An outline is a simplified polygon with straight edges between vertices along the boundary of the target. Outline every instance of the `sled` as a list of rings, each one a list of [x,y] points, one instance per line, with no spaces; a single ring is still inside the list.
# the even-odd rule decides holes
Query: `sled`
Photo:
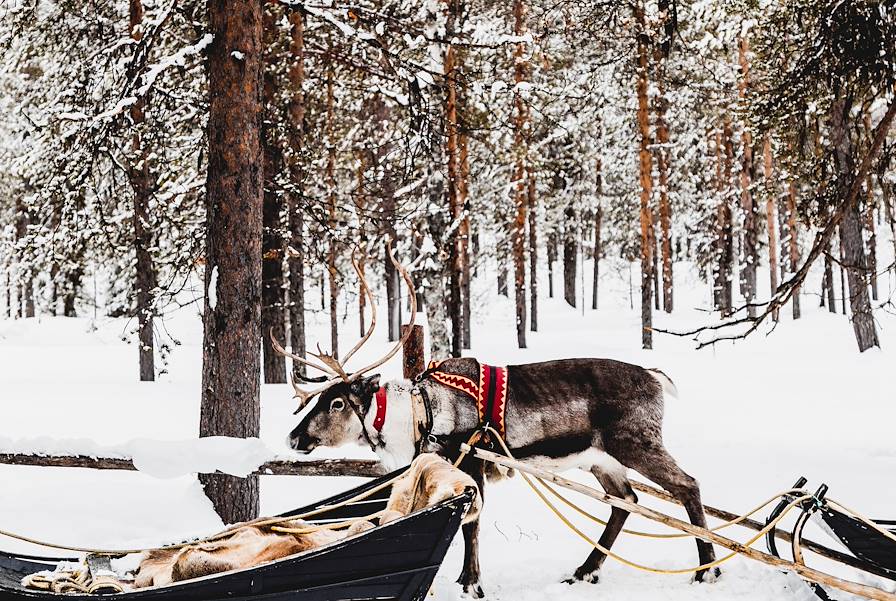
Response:
[[[159,587],[144,588],[111,595],[62,594],[26,588],[21,585],[22,577],[43,570],[52,570],[59,561],[80,561],[75,557],[43,557],[0,551],[0,600],[62,601],[110,599],[155,599],[167,601],[211,601],[215,600],[248,601],[316,601],[381,600],[418,601],[425,597],[466,512],[472,504],[474,491],[468,492],[346,539],[255,567],[216,574]],[[364,516],[385,508],[390,492],[387,487],[364,499],[315,515],[309,523],[330,523]],[[397,476],[408,468],[401,469],[340,494],[280,515],[287,517],[342,503],[371,490]]]
[[[865,522],[831,505],[825,498],[829,487],[823,483],[810,498],[799,505],[801,512],[797,518],[791,534],[791,550],[795,562],[803,564],[801,544],[803,530],[807,522],[811,519],[852,554],[857,561],[850,562],[851,566],[880,577],[896,581],[896,541],[886,536]],[[797,497],[789,494],[771,511],[766,523],[773,521],[787,505]],[[870,520],[896,537],[896,520]],[[828,601],[832,599],[820,583],[806,582],[819,598]],[[770,553],[777,557],[781,557],[774,537],[769,533],[766,537],[766,544]],[[794,483],[793,490],[802,489],[808,481],[802,477]]]

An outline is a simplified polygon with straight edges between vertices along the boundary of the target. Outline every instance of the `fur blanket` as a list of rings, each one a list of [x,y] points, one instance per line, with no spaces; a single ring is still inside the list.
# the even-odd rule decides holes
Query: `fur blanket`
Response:
[[[250,522],[234,525],[223,536],[210,541],[202,541],[179,548],[150,550],[143,553],[133,578],[115,578],[111,572],[102,576],[105,581],[113,580],[118,590],[124,590],[163,586],[176,582],[228,571],[253,567],[328,544],[374,528],[376,524],[360,520],[344,530],[314,530],[314,525],[299,519],[265,525],[270,518],[260,518]],[[476,490],[474,502],[464,519],[465,523],[476,519],[481,509],[481,496],[473,479],[435,454],[422,454],[414,460],[408,470],[394,482],[386,508],[378,517],[378,523],[382,525],[461,494],[468,489]],[[59,592],[86,592],[91,585],[93,570],[81,565],[61,567],[54,572],[36,574],[23,578],[23,586]],[[309,532],[285,532],[274,530],[274,526],[297,530],[313,530]]]

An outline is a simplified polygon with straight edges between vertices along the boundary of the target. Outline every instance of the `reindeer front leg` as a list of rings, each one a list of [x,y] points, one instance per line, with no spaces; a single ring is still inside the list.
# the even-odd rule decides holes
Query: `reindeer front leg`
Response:
[[[457,582],[463,586],[463,592],[477,599],[485,597],[479,580],[481,576],[479,562],[479,540],[480,518],[462,526],[462,530],[464,538],[464,559],[463,568]],[[473,460],[469,457],[461,464],[461,469],[471,475],[478,486],[482,502],[484,505],[484,462],[477,460]]]

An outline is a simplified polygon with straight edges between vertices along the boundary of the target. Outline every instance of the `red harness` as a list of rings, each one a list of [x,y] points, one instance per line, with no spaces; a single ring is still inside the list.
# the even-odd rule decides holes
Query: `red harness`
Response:
[[[483,363],[479,364],[479,379],[478,384],[465,376],[438,371],[439,362],[431,362],[428,369],[430,377],[442,384],[463,392],[473,398],[476,402],[481,426],[490,425],[498,431],[502,438],[505,437],[505,420],[508,383],[508,373],[506,367],[491,366]]]
[[[378,432],[382,430],[386,417],[387,399],[385,387],[380,387],[378,391],[375,394],[376,412],[373,424],[374,429]]]

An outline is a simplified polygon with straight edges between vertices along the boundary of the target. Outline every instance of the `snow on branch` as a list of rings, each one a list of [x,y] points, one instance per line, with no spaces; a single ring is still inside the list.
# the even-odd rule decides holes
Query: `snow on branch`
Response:
[[[207,33],[195,44],[182,48],[175,53],[148,68],[141,78],[142,83],[134,95],[128,96],[118,101],[114,107],[92,116],[86,114],[82,112],[62,112],[57,114],[58,120],[75,121],[83,121],[90,120],[93,124],[118,115],[122,113],[150,91],[161,74],[173,66],[184,66],[187,58],[199,54],[210,45],[214,38],[213,34]]]

